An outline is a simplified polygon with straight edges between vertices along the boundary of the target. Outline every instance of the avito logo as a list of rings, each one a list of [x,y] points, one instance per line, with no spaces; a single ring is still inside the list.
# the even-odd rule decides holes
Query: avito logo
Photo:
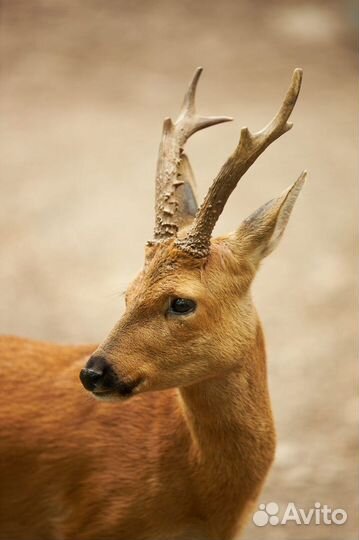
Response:
[[[294,502],[289,502],[280,518],[280,509],[278,504],[274,502],[270,502],[266,504],[261,503],[252,518],[255,525],[261,527],[268,525],[276,526],[277,525],[284,525],[289,522],[294,522],[298,525],[306,525],[313,524],[318,525],[322,524],[327,525],[343,525],[347,520],[347,512],[341,508],[333,509],[327,505],[316,502],[313,507],[306,510],[297,507]]]

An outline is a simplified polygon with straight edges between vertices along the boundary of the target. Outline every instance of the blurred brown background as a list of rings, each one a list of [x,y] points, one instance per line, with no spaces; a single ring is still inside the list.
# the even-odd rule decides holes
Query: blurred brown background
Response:
[[[176,114],[186,86],[197,64],[205,67],[198,94],[198,107],[202,113],[233,115],[236,121],[198,134],[190,142],[189,151],[202,195],[237,141],[241,125],[257,130],[265,125],[278,108],[295,66],[304,67],[304,86],[293,116],[295,128],[272,146],[251,169],[233,195],[217,227],[217,232],[230,232],[253,209],[279,193],[306,167],[310,175],[279,250],[265,262],[254,286],[254,295],[266,329],[271,389],[279,439],[277,459],[259,502],[275,501],[283,508],[290,500],[308,510],[316,501],[347,510],[349,517],[346,526],[267,526],[259,529],[250,524],[243,538],[350,540],[356,537],[357,479],[354,380],[357,374],[354,364],[354,288],[355,150],[356,98],[354,4],[343,1],[203,1],[28,0],[2,0],[1,5],[1,107],[0,332],[71,343],[101,340],[122,312],[122,292],[142,263],[144,242],[152,235],[155,164],[163,117]]]

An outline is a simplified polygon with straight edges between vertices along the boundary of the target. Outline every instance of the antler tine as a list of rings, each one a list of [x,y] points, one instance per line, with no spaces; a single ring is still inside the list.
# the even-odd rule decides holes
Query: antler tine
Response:
[[[205,257],[209,254],[211,233],[230,195],[243,175],[265,149],[273,142],[291,128],[292,124],[287,122],[296,102],[300,90],[302,78],[302,69],[296,68],[293,74],[291,83],[282,105],[273,120],[262,130],[252,135],[247,127],[242,128],[239,143],[234,152],[225,163],[214,180],[201,207],[198,211],[188,235],[184,238],[176,241],[176,245],[181,249],[196,257]]]
[[[202,117],[196,114],[195,107],[195,97],[197,85],[203,68],[199,67],[195,72],[184,98],[183,104],[179,116],[174,124],[170,118],[165,119],[163,127],[163,134],[159,152],[156,177],[156,197],[155,210],[156,214],[154,236],[156,242],[176,235],[182,218],[178,215],[179,201],[176,193],[178,187],[184,183],[179,176],[180,167],[183,154],[183,147],[189,137],[194,133],[207,127],[232,120],[232,118],[223,116],[215,117]]]
[[[203,67],[198,67],[195,72],[184,97],[180,113],[179,118],[183,115],[190,113],[191,114],[195,114],[195,101],[196,93],[198,82],[203,71]]]
[[[260,132],[256,135],[272,136],[270,135],[280,130],[278,137],[293,127],[293,123],[289,123],[287,122],[294,108],[300,91],[303,72],[301,68],[296,68],[293,73],[291,83],[282,105],[277,114],[269,124]]]
[[[197,115],[196,112],[195,101],[198,82],[203,71],[203,67],[198,67],[196,70],[185,95],[180,113],[175,123],[176,126],[182,124],[186,128],[183,133],[183,136],[187,139],[195,132],[210,126],[233,120],[233,118],[225,116],[214,116],[202,117]]]

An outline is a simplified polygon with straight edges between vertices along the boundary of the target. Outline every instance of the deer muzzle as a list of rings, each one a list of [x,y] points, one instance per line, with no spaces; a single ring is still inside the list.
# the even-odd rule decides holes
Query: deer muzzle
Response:
[[[129,397],[141,381],[137,380],[129,383],[124,381],[116,374],[108,360],[103,356],[92,355],[80,373],[80,379],[85,389],[91,392],[97,397],[107,397],[110,395],[117,395],[123,397]]]

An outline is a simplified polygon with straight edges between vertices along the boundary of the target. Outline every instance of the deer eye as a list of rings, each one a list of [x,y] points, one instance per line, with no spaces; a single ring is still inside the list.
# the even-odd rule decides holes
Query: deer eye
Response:
[[[178,315],[183,315],[188,314],[194,312],[196,308],[196,304],[193,300],[181,298],[173,298],[170,302],[170,306],[169,311],[171,314]]]

